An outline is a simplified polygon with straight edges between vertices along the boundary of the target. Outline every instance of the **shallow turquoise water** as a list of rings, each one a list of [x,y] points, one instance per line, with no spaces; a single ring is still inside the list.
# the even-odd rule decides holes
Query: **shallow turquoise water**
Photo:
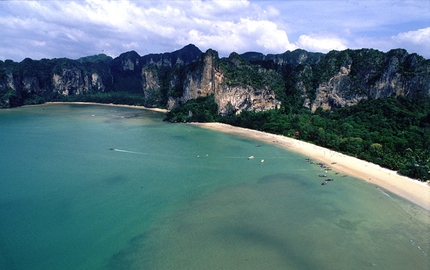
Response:
[[[373,185],[350,177],[342,178],[328,172],[334,181],[321,187],[320,168],[305,161],[305,157],[259,142],[186,125],[161,122],[164,114],[127,108],[83,105],[46,105],[0,111],[0,269],[368,269],[430,269],[430,251],[429,213]],[[246,158],[251,155],[256,156],[252,161]]]

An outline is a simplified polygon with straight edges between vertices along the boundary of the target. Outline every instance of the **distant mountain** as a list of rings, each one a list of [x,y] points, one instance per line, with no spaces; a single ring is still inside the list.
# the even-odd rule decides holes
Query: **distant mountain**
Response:
[[[248,52],[240,55],[245,59],[251,62],[255,63],[259,63],[263,65],[266,64],[272,63],[276,65],[292,65],[296,66],[297,65],[308,64],[310,65],[315,64],[319,61],[324,57],[324,53],[316,53],[308,52],[301,49],[297,49],[293,51],[288,51],[282,54],[271,54],[265,55],[261,53],[255,52]]]
[[[238,113],[244,110],[263,111],[286,106],[304,107],[314,111],[318,108],[329,109],[354,105],[361,100],[374,99],[391,96],[401,96],[417,98],[430,96],[430,61],[416,54],[408,54],[404,49],[395,49],[386,53],[371,49],[332,51],[326,54],[309,52],[302,50],[288,51],[284,53],[267,55],[257,52],[249,52],[242,54],[232,53],[229,57],[220,58],[215,50],[203,51],[191,44],[177,51],[158,54],[152,54],[141,56],[135,51],[126,52],[113,59],[103,54],[85,57],[75,60],[65,58],[34,60],[27,58],[18,64],[10,60],[0,61],[0,107],[11,107],[54,100],[86,100],[97,97],[109,103],[109,96],[127,103],[128,101],[119,97],[134,97],[134,101],[149,107],[164,107],[169,109],[202,96],[214,95],[214,99],[218,106],[218,113],[222,115]]]
[[[143,65],[154,64],[158,66],[158,67],[163,66],[168,66],[173,67],[176,65],[184,65],[189,64],[195,61],[203,52],[193,44],[189,44],[181,49],[173,52],[168,53],[156,54],[152,54],[146,55],[141,57],[141,64]]]
[[[82,57],[76,60],[80,63],[92,63],[103,62],[109,64],[113,59],[113,58],[104,54],[98,54],[98,55]]]

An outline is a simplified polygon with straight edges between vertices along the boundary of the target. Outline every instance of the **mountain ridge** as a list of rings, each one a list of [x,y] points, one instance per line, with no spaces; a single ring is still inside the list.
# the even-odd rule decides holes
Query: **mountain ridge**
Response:
[[[218,113],[224,115],[249,110],[264,111],[278,108],[282,106],[292,106],[291,99],[295,99],[295,106],[302,106],[312,111],[321,108],[325,110],[354,105],[363,100],[387,97],[392,95],[417,98],[430,96],[430,61],[416,54],[409,54],[405,49],[395,49],[385,53],[374,49],[331,51],[327,54],[310,52],[300,49],[279,54],[264,54],[259,52],[231,53],[229,57],[220,58],[215,50],[209,49],[204,53],[192,43],[176,51],[156,54],[149,54],[141,56],[136,51],[128,51],[114,58],[102,54],[84,57],[74,60],[63,58],[34,60],[27,58],[18,63],[8,60],[0,62],[0,106],[6,108],[82,95],[109,93],[125,93],[141,97],[143,105],[150,107],[164,107],[169,109],[201,96],[215,95],[215,102],[219,105]]]

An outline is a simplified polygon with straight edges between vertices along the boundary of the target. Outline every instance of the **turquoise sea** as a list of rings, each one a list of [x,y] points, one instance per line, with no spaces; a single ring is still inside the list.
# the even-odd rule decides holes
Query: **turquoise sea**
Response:
[[[306,157],[264,143],[183,124],[163,123],[163,113],[130,108],[90,105],[61,105],[25,107],[0,111],[0,269],[266,269],[430,269],[430,222],[429,212],[369,183],[350,177],[338,177],[332,170],[327,173],[335,180],[322,187],[321,168],[306,161]]]

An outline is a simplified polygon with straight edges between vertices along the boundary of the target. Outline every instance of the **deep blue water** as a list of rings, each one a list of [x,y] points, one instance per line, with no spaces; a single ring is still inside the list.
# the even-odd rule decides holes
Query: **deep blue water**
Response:
[[[45,105],[0,111],[0,269],[368,269],[429,269],[430,239],[428,212],[368,183],[351,177],[339,178],[330,171],[335,180],[321,187],[320,168],[305,161],[305,157],[267,144],[183,124],[163,123],[161,113],[129,108],[86,105]]]

